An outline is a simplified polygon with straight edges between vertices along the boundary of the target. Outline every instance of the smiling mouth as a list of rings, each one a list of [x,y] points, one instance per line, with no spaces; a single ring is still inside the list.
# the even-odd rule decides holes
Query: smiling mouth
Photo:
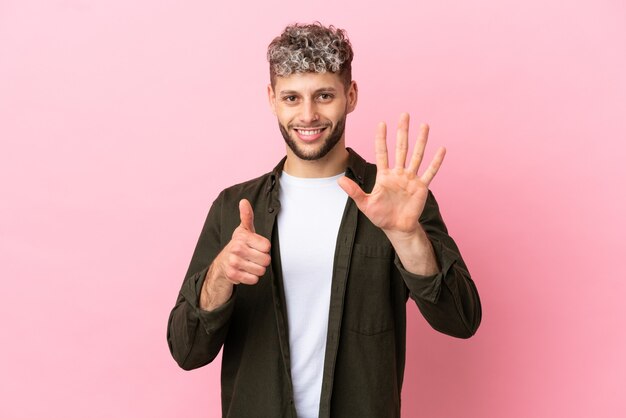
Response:
[[[323,136],[323,132],[326,130],[326,126],[313,129],[309,128],[294,128],[294,131],[297,137],[302,141],[306,143],[313,143],[319,140]]]
[[[313,142],[317,140],[322,137],[323,132],[328,128],[322,125],[322,127],[308,128],[293,128],[296,134],[302,141],[309,142]]]
[[[309,129],[311,128],[306,129],[294,128],[295,131],[301,135],[306,136],[312,136],[317,135],[327,128],[324,127],[323,128]]]

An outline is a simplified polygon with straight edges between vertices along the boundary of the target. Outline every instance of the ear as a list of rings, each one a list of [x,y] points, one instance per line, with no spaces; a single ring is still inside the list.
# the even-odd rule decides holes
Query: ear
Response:
[[[268,84],[267,87],[268,100],[269,102],[270,108],[273,114],[276,115],[276,96],[271,84]]]
[[[356,105],[358,101],[358,88],[357,83],[353,80],[350,85],[347,92],[346,97],[347,95],[347,113],[351,113],[356,107]]]

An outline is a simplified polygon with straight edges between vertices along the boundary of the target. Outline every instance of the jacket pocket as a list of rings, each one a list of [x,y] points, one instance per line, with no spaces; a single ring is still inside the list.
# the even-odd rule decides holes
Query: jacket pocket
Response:
[[[391,245],[368,245],[356,243],[354,245],[346,289],[344,305],[344,326],[349,330],[366,335],[375,335],[393,329],[393,314],[391,292],[391,272],[394,267],[394,253]]]

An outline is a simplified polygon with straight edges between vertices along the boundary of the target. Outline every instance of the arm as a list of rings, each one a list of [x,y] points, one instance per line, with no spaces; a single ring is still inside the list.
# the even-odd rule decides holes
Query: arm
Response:
[[[234,231],[231,239],[222,249],[220,229],[222,220],[222,201],[221,196],[212,204],[175,305],[169,317],[167,337],[170,351],[181,368],[188,370],[200,367],[209,363],[215,358],[222,346],[226,337],[230,318],[235,305],[234,285],[239,283],[250,284],[256,283],[269,264],[269,240],[254,233],[252,208],[247,200],[240,201],[240,213],[241,223]]]
[[[199,296],[204,283],[209,266],[220,251],[223,245],[220,236],[220,231],[222,215],[222,196],[219,196],[211,207],[202,230],[174,307],[171,312],[168,320],[167,339],[170,351],[172,355],[181,368],[188,370],[200,367],[212,361],[218,353],[225,338],[234,303],[232,301],[221,310],[211,313],[202,311],[199,306]]]
[[[414,274],[406,270],[398,257],[396,257],[396,265],[409,291],[409,296],[413,299],[425,318],[434,329],[443,333],[460,338],[468,338],[474,335],[480,324],[482,313],[480,300],[477,290],[456,244],[449,234],[441,216],[437,203],[433,195],[429,193],[425,208],[420,220],[430,242],[439,270],[433,274],[427,275]]]
[[[340,185],[372,223],[383,230],[397,253],[396,264],[413,298],[428,321],[436,329],[455,336],[468,337],[474,333],[480,321],[480,305],[475,287],[469,276],[455,243],[449,236],[442,220],[436,203],[428,188],[440,167],[445,155],[445,148],[439,148],[432,161],[422,175],[418,175],[427,141],[429,129],[427,125],[422,125],[409,165],[405,167],[408,147],[409,114],[403,114],[398,125],[396,148],[396,166],[389,169],[386,140],[386,127],[384,123],[379,124],[375,142],[377,171],[376,182],[371,192],[367,194],[355,183],[346,177],[339,179]]]

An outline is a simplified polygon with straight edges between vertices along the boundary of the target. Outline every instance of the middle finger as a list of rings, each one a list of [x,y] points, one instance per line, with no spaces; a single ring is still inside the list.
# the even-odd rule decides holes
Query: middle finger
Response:
[[[403,170],[405,166],[406,158],[408,150],[408,140],[409,120],[410,118],[408,113],[402,113],[399,120],[396,138],[396,157],[395,166],[396,170]]]

